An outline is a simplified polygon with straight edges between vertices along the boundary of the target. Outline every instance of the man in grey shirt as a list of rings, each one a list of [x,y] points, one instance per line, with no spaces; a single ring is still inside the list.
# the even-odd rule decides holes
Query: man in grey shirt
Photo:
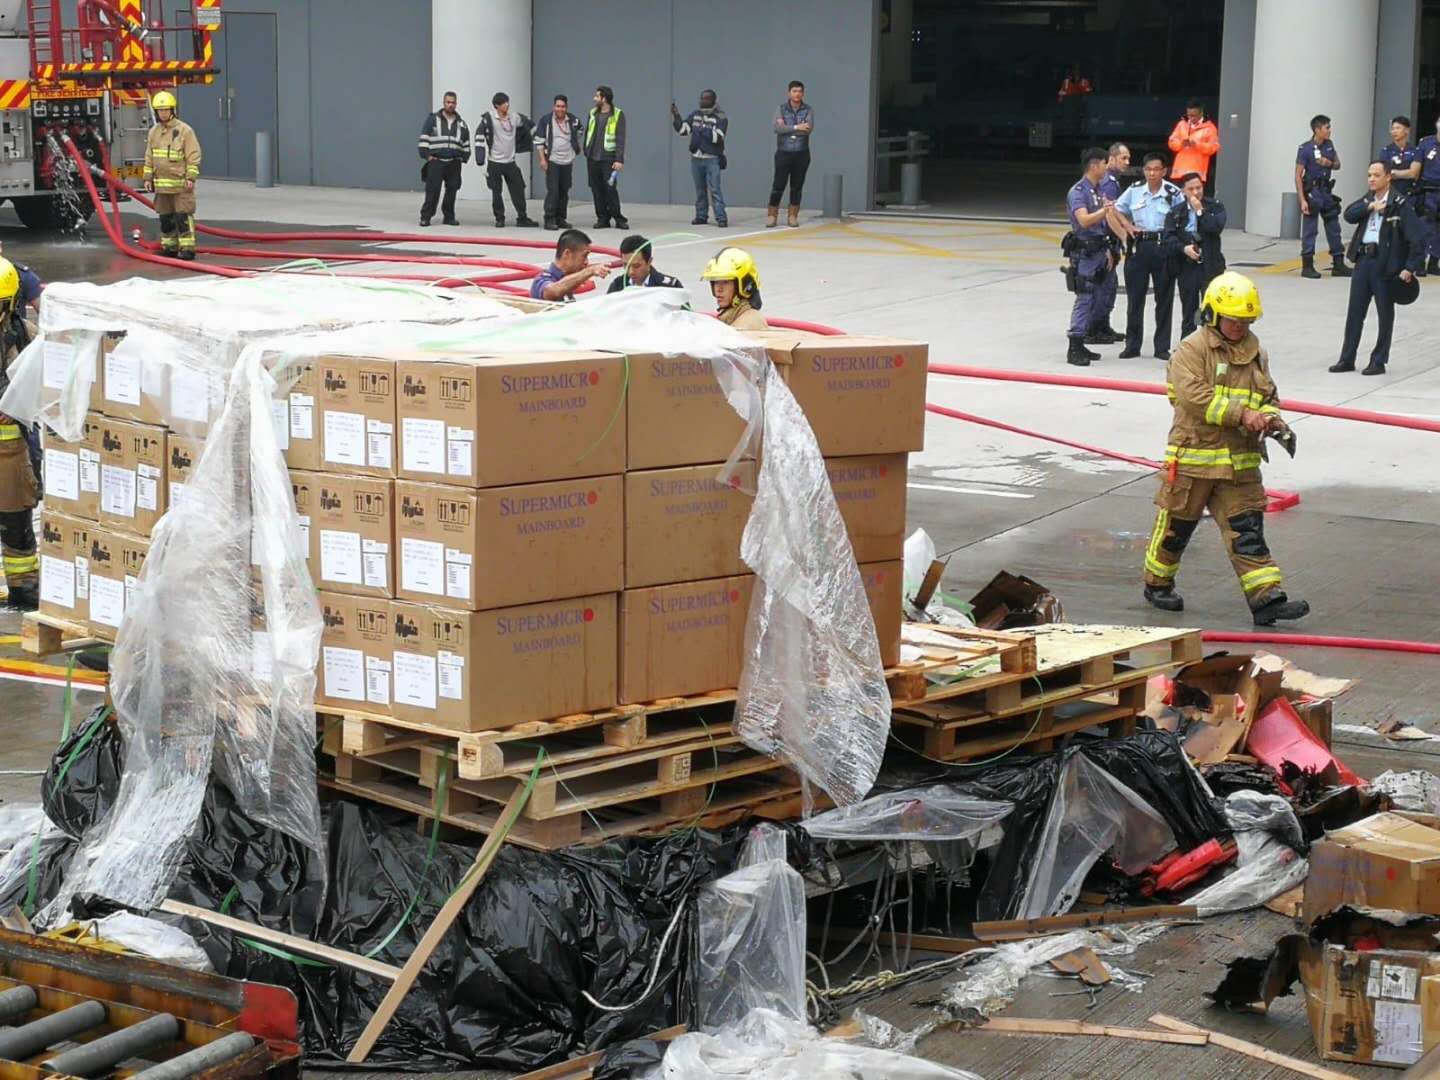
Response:
[[[787,224],[791,227],[798,226],[804,180],[810,164],[810,138],[814,124],[814,110],[804,99],[804,83],[794,79],[789,83],[787,100],[777,110],[773,124],[777,140],[772,187],[767,210],[766,228],[778,225],[778,209],[788,181],[790,193]]]
[[[516,212],[516,225],[522,227],[538,227],[538,223],[528,216],[525,205],[526,187],[523,174],[516,160],[516,154],[532,152],[533,144],[533,125],[529,118],[521,114],[511,115],[508,94],[498,91],[492,98],[493,109],[482,115],[478,130],[479,137],[487,148],[486,172],[487,182],[492,194],[492,207],[497,229],[506,225],[502,185],[507,188]]]
[[[552,113],[541,118],[536,125],[535,136],[540,166],[546,177],[546,193],[544,205],[545,229],[571,229],[571,225],[567,219],[569,194],[572,182],[574,164],[581,151],[580,122],[568,112],[568,96],[556,93],[553,102]]]

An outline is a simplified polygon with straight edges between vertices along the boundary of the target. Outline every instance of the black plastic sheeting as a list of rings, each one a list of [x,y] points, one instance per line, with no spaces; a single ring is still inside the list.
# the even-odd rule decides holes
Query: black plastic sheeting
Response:
[[[641,1037],[689,1015],[688,988],[679,968],[692,932],[688,912],[650,993],[642,1001],[659,941],[685,895],[733,866],[735,845],[698,830],[682,830],[660,840],[631,840],[557,853],[538,853],[506,845],[385,1031],[367,1065],[420,1071],[488,1065],[526,1070]],[[401,967],[475,856],[472,849],[440,843],[427,870],[428,838],[415,835],[413,816],[397,821],[385,812],[343,801],[327,807],[328,893],[306,847],[242,816],[225,786],[213,780],[171,896],[216,911],[235,890],[229,914]],[[223,975],[285,985],[300,997],[305,1058],[312,1064],[342,1061],[391,984],[366,973],[281,958],[245,944],[226,931],[186,919],[184,924]],[[79,835],[109,807],[118,786],[120,733],[110,724],[73,757],[74,741],[61,748],[43,783],[44,806],[67,831]],[[47,841],[38,859],[41,904],[56,891],[75,841]],[[403,928],[386,941],[417,890],[421,897]],[[633,1006],[622,1012],[604,1012],[585,1001],[585,991],[606,1004]],[[63,785],[56,779],[68,759]]]
[[[1145,731],[1126,738],[1084,741],[1051,755],[1018,757],[981,768],[945,765],[902,753],[887,765],[887,786],[898,789],[929,781],[945,781],[952,787],[975,797],[1010,800],[1016,806],[1004,822],[1004,837],[997,846],[986,851],[989,867],[977,901],[977,919],[985,920],[1016,918],[1032,854],[1038,843],[1063,766],[1073,754],[1081,754],[1123,783],[1160,814],[1172,830],[1181,849],[1186,851],[1216,836],[1228,835],[1230,830],[1219,806],[1211,799],[1174,736],[1165,731]]]

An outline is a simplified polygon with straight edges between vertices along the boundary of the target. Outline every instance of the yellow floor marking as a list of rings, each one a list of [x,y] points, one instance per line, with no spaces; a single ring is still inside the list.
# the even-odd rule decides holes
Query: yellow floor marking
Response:
[[[21,643],[21,636],[17,635],[0,635],[0,645],[13,645]]]
[[[8,658],[0,660],[0,672],[7,671],[22,674],[59,677],[62,681],[68,672],[66,667]],[[77,668],[74,673],[73,680],[76,684],[97,685],[105,685],[106,674]]]

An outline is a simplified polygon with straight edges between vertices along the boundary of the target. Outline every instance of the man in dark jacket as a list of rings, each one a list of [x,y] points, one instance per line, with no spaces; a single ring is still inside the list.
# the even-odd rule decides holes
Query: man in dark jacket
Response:
[[[1372,297],[1379,317],[1378,337],[1363,375],[1384,375],[1388,361],[1394,320],[1394,301],[1390,293],[1397,278],[1409,286],[1424,265],[1424,237],[1422,225],[1410,198],[1393,190],[1390,161],[1382,159],[1371,163],[1366,176],[1369,194],[1351,203],[1344,211],[1345,220],[1357,226],[1347,251],[1354,266],[1341,357],[1328,371],[1339,373],[1354,371],[1356,354]]]
[[[1164,229],[1165,244],[1169,254],[1171,269],[1177,280],[1182,314],[1181,338],[1194,332],[1200,298],[1209,283],[1227,268],[1221,246],[1221,234],[1226,224],[1226,209],[1218,200],[1204,196],[1204,181],[1197,172],[1189,172],[1180,179],[1185,201],[1168,211]]]
[[[443,107],[426,118],[416,147],[423,163],[421,174],[427,190],[418,221],[422,227],[428,227],[439,202],[443,183],[444,189],[442,209],[444,225],[460,225],[455,213],[455,199],[462,182],[461,167],[471,159],[471,131],[456,110],[457,96],[452,90],[443,94]]]
[[[636,234],[624,237],[619,248],[624,260],[622,270],[608,288],[607,293],[617,293],[627,288],[642,287],[652,288],[657,287],[684,288],[679,279],[660,271],[654,266],[651,242],[642,235]]]
[[[629,224],[623,213],[618,192],[618,182],[624,167],[626,136],[626,121],[622,110],[613,104],[614,93],[611,87],[602,84],[595,90],[594,108],[590,111],[584,136],[584,151],[587,167],[587,176],[596,215],[595,228],[628,228]]]
[[[540,118],[536,125],[534,136],[540,167],[546,177],[546,194],[544,204],[544,227],[549,230],[561,230],[573,228],[567,219],[569,193],[572,186],[574,163],[581,155],[580,121],[568,112],[568,97],[564,94],[556,94],[553,100],[552,113]]]
[[[691,225],[707,224],[710,204],[713,200],[717,228],[728,227],[727,212],[721,188],[721,172],[725,167],[725,140],[728,130],[728,117],[717,105],[717,96],[715,90],[707,89],[700,94],[699,107],[682,120],[677,106],[672,102],[672,126],[679,135],[689,137],[691,172],[696,194],[695,213]]]
[[[492,99],[492,109],[483,114],[478,127],[479,139],[485,144],[487,185],[492,193],[492,207],[496,228],[504,228],[506,223],[502,186],[507,189],[516,212],[516,226],[537,228],[538,224],[529,217],[526,208],[526,187],[523,173],[516,161],[517,155],[531,152],[533,145],[533,123],[522,112],[512,115],[508,93],[496,92]]]

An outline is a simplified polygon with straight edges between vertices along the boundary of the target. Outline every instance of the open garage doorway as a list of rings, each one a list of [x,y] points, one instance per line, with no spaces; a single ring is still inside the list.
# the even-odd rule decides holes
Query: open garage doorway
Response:
[[[1063,220],[1065,192],[1079,176],[1078,156],[1085,147],[1123,141],[1132,149],[1135,175],[1145,152],[1162,150],[1189,97],[1201,98],[1212,117],[1218,99],[1223,5],[1212,0],[881,0],[878,97],[879,144],[917,130],[929,138],[921,191],[928,213],[1043,220]],[[877,159],[875,188],[877,209],[898,203],[900,158]],[[1212,171],[1224,169],[1223,144]]]

